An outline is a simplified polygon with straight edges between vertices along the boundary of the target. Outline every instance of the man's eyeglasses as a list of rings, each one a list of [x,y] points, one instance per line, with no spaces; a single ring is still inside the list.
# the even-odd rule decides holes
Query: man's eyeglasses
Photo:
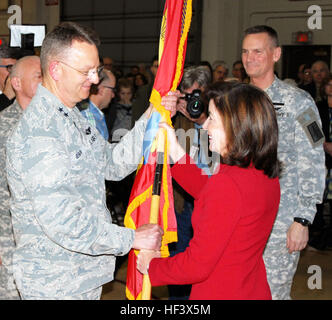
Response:
[[[6,68],[9,73],[10,73],[13,67],[12,63],[11,65],[0,65],[1,68]]]
[[[97,75],[99,78],[102,70],[105,67],[101,66],[94,70],[92,69],[88,71],[84,71],[86,72],[77,69],[62,61],[57,61],[59,62],[74,70],[78,72],[90,80],[91,80]]]
[[[114,94],[118,91],[117,90],[115,87],[108,86],[104,86],[103,84],[103,87],[108,88],[112,90]]]

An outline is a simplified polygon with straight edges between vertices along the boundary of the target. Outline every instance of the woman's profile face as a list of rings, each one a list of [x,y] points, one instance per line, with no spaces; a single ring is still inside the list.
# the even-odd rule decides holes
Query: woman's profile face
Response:
[[[209,116],[204,124],[203,128],[208,131],[209,141],[209,149],[214,152],[216,152],[222,156],[224,156],[227,152],[227,144],[226,135],[223,124],[222,119],[215,104],[213,100],[210,100],[209,105]]]

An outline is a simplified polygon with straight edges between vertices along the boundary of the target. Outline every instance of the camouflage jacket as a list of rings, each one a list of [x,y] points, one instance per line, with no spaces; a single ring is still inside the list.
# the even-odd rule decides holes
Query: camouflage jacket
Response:
[[[274,228],[279,230],[286,231],[292,223],[294,217],[299,217],[304,218],[312,222],[316,212],[316,203],[321,203],[325,185],[325,158],[322,145],[313,148],[302,127],[296,119],[298,116],[309,108],[313,110],[317,116],[318,123],[321,125],[319,114],[315,103],[308,93],[298,88],[293,87],[285,83],[276,77],[273,83],[266,91],[275,106],[278,121],[279,133],[278,156],[283,166],[283,170],[280,181],[281,189],[281,198],[279,210]]]
[[[23,111],[15,99],[15,102],[0,113],[0,257],[4,265],[11,265],[11,258],[12,252],[15,246],[13,235],[9,205],[10,193],[9,193],[5,169],[6,165],[6,158],[5,145],[10,132],[19,120]]]
[[[65,106],[47,89],[40,84],[35,95],[7,143],[7,172],[8,182],[12,196],[11,201],[11,208],[14,232],[17,246],[13,258],[14,276],[19,290],[31,296],[46,297],[60,297],[84,293],[112,280],[115,263],[115,256],[126,254],[131,248],[134,238],[134,230],[112,224],[111,216],[106,206],[105,191],[105,180],[120,180],[135,170],[142,155],[142,142],[147,121],[144,116],[137,122],[135,127],[117,144],[108,144],[98,132],[81,114],[77,108],[70,109]]]

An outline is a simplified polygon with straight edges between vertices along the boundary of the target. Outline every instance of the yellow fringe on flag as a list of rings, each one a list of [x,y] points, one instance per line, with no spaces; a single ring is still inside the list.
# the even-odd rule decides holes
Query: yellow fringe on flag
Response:
[[[131,213],[138,207],[147,200],[147,199],[152,197],[152,190],[153,186],[151,185],[150,187],[138,196],[135,198],[133,200],[129,205],[127,209],[127,214],[126,212],[124,224],[126,225],[126,227],[136,230],[136,226],[132,218]]]
[[[178,49],[178,58],[176,68],[176,72],[171,90],[175,91],[177,87],[182,73],[183,61],[183,55],[185,42],[187,38],[187,35],[189,31],[192,15],[192,0],[188,0],[185,15],[184,23],[182,32],[180,42]]]

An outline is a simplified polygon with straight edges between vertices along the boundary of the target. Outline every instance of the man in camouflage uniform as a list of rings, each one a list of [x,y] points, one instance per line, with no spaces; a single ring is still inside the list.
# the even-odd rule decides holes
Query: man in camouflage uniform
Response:
[[[307,245],[308,237],[308,224],[312,223],[316,212],[316,203],[321,203],[325,184],[324,154],[322,145],[314,146],[297,117],[313,113],[315,123],[321,126],[319,115],[315,104],[310,95],[302,90],[291,86],[278,79],[274,74],[274,65],[279,59],[281,55],[281,50],[278,43],[278,37],[275,30],[266,26],[256,26],[246,30],[242,48],[242,60],[247,73],[250,77],[251,83],[266,91],[274,104],[278,119],[279,137],[278,156],[283,166],[280,182],[281,188],[281,199],[278,214],[264,254],[267,276],[273,299],[290,299],[290,294],[293,277],[297,268],[300,252]]]
[[[8,188],[5,167],[6,163],[5,146],[8,135],[18,122],[23,112],[27,107],[36,91],[38,83],[41,83],[41,76],[40,59],[36,56],[27,56],[17,61],[12,70],[10,80],[16,96],[15,102],[0,113],[0,257],[2,264],[0,267],[0,299],[20,299],[19,295],[14,282],[12,271],[12,257],[15,245],[9,208],[9,200],[10,196]]]
[[[16,247],[13,257],[13,269],[15,281],[23,299],[98,299],[101,294],[102,285],[112,280],[115,263],[115,256],[124,255],[132,248],[160,250],[162,231],[159,226],[150,224],[144,225],[134,230],[112,224],[111,216],[106,206],[104,179],[120,180],[135,170],[142,155],[143,136],[151,106],[134,127],[117,145],[110,145],[99,133],[81,114],[75,105],[80,101],[87,98],[92,83],[98,84],[99,58],[97,46],[99,42],[97,35],[90,29],[74,23],[66,22],[59,25],[45,37],[41,51],[41,61],[43,80],[30,104],[7,142],[7,176],[12,198],[10,206],[15,237]],[[177,96],[169,96],[169,101],[165,104],[175,111]]]

